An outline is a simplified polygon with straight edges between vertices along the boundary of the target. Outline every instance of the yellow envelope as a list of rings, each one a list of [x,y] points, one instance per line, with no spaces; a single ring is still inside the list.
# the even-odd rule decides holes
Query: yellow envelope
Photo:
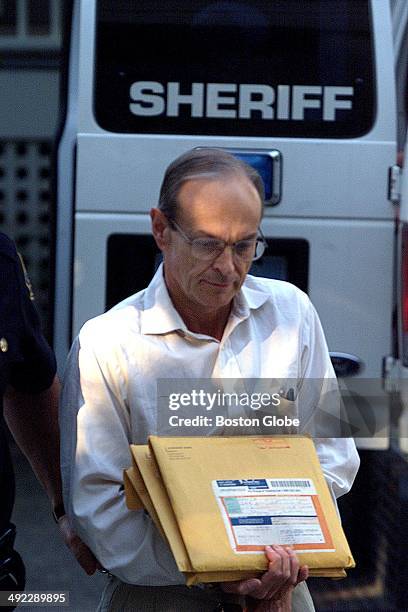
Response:
[[[145,508],[145,507],[137,491],[137,483],[135,477],[133,467],[123,471],[124,481],[124,486],[126,503],[127,507],[131,510],[140,510]]]
[[[179,570],[185,574],[187,584],[191,585],[200,583],[232,581],[256,576],[260,572],[209,572],[195,573],[192,567],[172,509],[156,463],[150,452],[148,445],[131,445],[131,450],[134,466],[124,473],[131,472],[131,483],[138,492],[147,510],[159,531],[170,546]],[[126,490],[126,494],[132,499],[132,493]]]
[[[339,577],[344,576],[344,568],[354,567],[354,562],[323,475],[312,440],[301,436],[273,437],[219,437],[161,438],[152,435],[149,440],[183,541],[194,572],[222,572],[265,571],[267,564],[263,551],[266,544],[279,543],[293,546],[301,563],[309,566],[312,575]]]

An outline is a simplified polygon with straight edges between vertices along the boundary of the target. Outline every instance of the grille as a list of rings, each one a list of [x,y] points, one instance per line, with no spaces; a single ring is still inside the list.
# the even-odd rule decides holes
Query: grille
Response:
[[[51,140],[20,141],[0,141],[0,229],[14,239],[23,258],[34,289],[36,306],[45,325],[49,322],[50,306],[50,274],[51,270],[50,259],[51,235],[51,171],[50,166]]]

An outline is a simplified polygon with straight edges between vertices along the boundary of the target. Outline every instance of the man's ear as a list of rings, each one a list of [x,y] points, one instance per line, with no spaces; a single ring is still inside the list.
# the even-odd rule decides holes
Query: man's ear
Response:
[[[157,208],[152,208],[150,211],[150,215],[152,223],[152,233],[155,239],[156,243],[160,250],[164,251],[163,250],[169,243],[169,228],[167,220],[162,211]]]

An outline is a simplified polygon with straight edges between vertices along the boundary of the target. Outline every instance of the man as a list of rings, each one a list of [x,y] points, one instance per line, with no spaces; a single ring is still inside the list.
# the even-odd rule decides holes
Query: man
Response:
[[[222,150],[201,149],[186,153],[172,163],[165,173],[158,207],[151,210],[153,236],[165,259],[148,287],[105,314],[85,324],[71,350],[66,372],[62,403],[64,497],[79,533],[103,566],[114,575],[105,592],[99,610],[148,610],[167,611],[227,609],[227,594],[235,604],[246,594],[248,606],[256,610],[313,610],[313,604],[303,581],[307,574],[290,549],[267,548],[268,571],[258,579],[226,584],[214,589],[186,588],[169,550],[146,513],[126,510],[121,473],[131,464],[128,443],[144,444],[157,425],[157,401],[156,384],[158,378],[289,378],[298,379],[334,377],[319,319],[305,294],[287,283],[246,276],[252,261],[264,250],[259,229],[263,206],[263,184],[257,172]],[[351,440],[319,440],[316,445],[329,486],[336,497],[349,490],[359,464],[354,444]]]
[[[39,320],[32,302],[34,298],[28,278],[12,242],[4,234],[0,234],[0,397],[4,405],[3,409],[4,417],[16,441],[29,460],[34,471],[47,492],[55,517],[58,521],[62,535],[87,573],[93,573],[96,568],[96,560],[88,549],[73,532],[63,509],[59,459],[58,401],[59,389],[54,356],[41,332]],[[18,590],[24,588],[25,574],[23,562],[14,548],[15,527],[10,521],[14,499],[14,479],[5,429],[0,418],[0,590]]]

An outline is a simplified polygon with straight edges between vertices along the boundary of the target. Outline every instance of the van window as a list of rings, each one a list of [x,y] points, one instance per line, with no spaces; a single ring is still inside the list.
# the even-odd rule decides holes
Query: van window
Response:
[[[368,0],[223,0],[219,1],[191,0],[99,0],[97,18],[94,112],[100,127],[112,132],[242,136],[337,137],[356,137],[368,132],[373,124],[375,109],[374,65]]]

